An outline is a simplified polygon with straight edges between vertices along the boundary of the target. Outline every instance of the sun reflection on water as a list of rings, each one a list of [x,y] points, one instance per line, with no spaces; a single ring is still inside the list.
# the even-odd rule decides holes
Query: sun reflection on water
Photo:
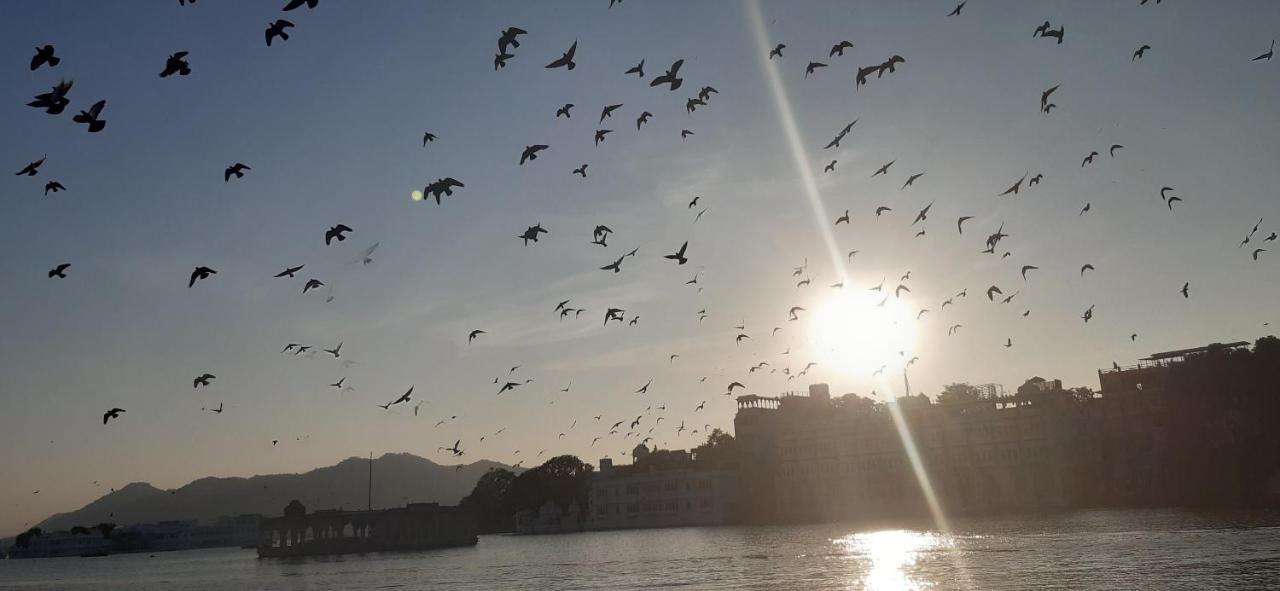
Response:
[[[865,572],[852,588],[882,591],[907,591],[933,588],[935,583],[919,579],[912,571],[922,557],[935,550],[950,548],[953,544],[949,537],[937,533],[902,530],[885,530],[881,531],[852,534],[832,541],[865,567]]]

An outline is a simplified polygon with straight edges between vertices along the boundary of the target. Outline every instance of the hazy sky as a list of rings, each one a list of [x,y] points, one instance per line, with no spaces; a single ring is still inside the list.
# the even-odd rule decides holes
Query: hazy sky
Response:
[[[973,0],[954,18],[952,1],[763,2],[765,39],[755,38],[749,3],[645,0],[549,2],[322,2],[317,9],[281,14],[277,2],[6,2],[0,12],[0,159],[8,173],[0,176],[0,330],[0,534],[137,480],[173,487],[200,476],[303,471],[353,455],[403,450],[451,464],[436,448],[462,438],[466,458],[532,464],[557,453],[618,457],[639,438],[593,438],[655,406],[643,424],[664,447],[687,448],[704,438],[676,428],[730,427],[735,407],[724,388],[733,379],[766,396],[827,380],[836,393],[885,391],[879,378],[825,364],[790,382],[781,373],[815,360],[813,313],[789,323],[788,308],[819,309],[844,271],[848,293],[912,273],[900,304],[914,321],[912,387],[933,395],[952,380],[1015,386],[1034,374],[1096,388],[1096,369],[1164,350],[1264,335],[1277,315],[1280,243],[1252,261],[1253,246],[1280,226],[1279,62],[1251,62],[1278,33],[1280,3],[1005,2]],[[23,104],[64,77],[75,81],[69,110],[56,118]],[[810,170],[798,170],[768,67],[776,67]],[[444,175],[466,183],[442,204],[410,201],[410,191]],[[497,37],[509,25],[529,31],[502,72],[491,66]],[[346,361],[280,355],[286,342],[332,347],[341,340]],[[92,136],[70,116],[105,97],[107,129]],[[896,54],[907,62],[855,91],[854,72]],[[681,57],[685,83],[676,93],[649,87],[647,81]],[[168,53],[190,51],[191,76],[158,79]],[[290,41],[263,46],[264,26],[280,16],[296,22]],[[33,46],[54,43],[62,65],[28,71]],[[1028,170],[1045,180],[1015,197],[995,197]],[[978,253],[1003,221],[1009,258]],[[837,269],[823,235],[832,231],[838,251],[861,250],[845,270]],[[1063,45],[1030,34],[1045,19],[1067,28]],[[543,69],[577,39],[576,70]],[[325,247],[324,231],[339,222],[355,229],[346,243]],[[684,102],[706,84],[720,91],[690,116]],[[378,408],[414,384],[419,407]],[[637,325],[600,324],[607,307],[625,308]],[[513,376],[536,381],[498,397],[494,379]],[[516,236],[538,221],[551,232],[526,248]],[[223,183],[222,169],[238,160],[252,167],[244,179]],[[560,322],[552,308],[564,298],[588,311]],[[331,284],[334,298],[299,291],[311,276]],[[985,300],[991,284],[1020,295],[1007,306]],[[525,144],[551,145],[535,162],[516,165]],[[821,147],[855,117],[859,122],[838,150]],[[11,174],[46,153],[49,159],[35,179]],[[804,175],[814,175],[823,208],[817,215],[805,190]],[[588,243],[596,223],[613,228],[607,249]],[[188,290],[187,277],[197,264],[219,274]],[[807,260],[812,285],[798,289],[791,269]],[[1057,83],[1052,114],[1038,112],[1040,93]],[[1166,184],[1185,200],[1170,212],[1158,195]],[[618,275],[597,269],[638,246]],[[689,265],[661,259],[689,240]],[[218,376],[211,387],[193,391],[190,380],[205,371]],[[271,278],[281,268],[306,263],[297,280]],[[1236,247],[1260,216],[1267,218],[1248,248]],[[48,268],[71,262],[66,280],[46,279]],[[101,412],[116,405],[128,413],[104,427]],[[842,38],[855,44],[843,57],[826,57]],[[48,179],[65,183],[67,192],[41,196]],[[355,391],[342,394],[325,386],[344,376]],[[970,296],[941,311],[942,301],[967,287]],[[646,79],[622,74],[644,57]],[[788,45],[781,59],[763,59],[775,42]],[[577,105],[568,121],[553,114],[566,101]],[[375,241],[374,264],[353,263]],[[602,105],[625,105],[599,126]],[[600,126],[615,130],[597,147],[591,137]],[[932,201],[928,220],[912,227],[915,213]],[[637,133],[634,119],[646,109],[653,120]],[[830,64],[805,80],[811,59]],[[848,208],[852,224],[830,226]],[[585,181],[569,171],[589,162]],[[869,175],[892,159],[888,175]],[[423,149],[427,129],[440,139]],[[488,331],[468,346],[471,329]]]

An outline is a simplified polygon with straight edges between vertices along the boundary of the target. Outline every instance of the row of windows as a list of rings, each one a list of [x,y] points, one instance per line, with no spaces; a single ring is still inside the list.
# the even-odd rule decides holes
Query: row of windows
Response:
[[[601,503],[596,506],[597,515],[620,514],[624,511],[629,514],[640,513],[673,512],[680,510],[682,502],[685,510],[692,510],[696,507],[704,511],[712,509],[715,504],[715,499],[710,497],[697,498],[681,501],[675,500],[617,503]]]
[[[871,471],[905,470],[911,467],[905,455],[893,455],[841,461],[831,459],[785,464],[780,471],[787,476],[815,474],[829,476],[839,473],[848,474]],[[997,463],[1015,463],[1044,460],[1048,454],[1043,447],[1038,446],[1030,448],[1018,448],[1008,447],[971,452],[956,452],[944,454],[928,454],[927,463],[945,464],[953,467],[964,466],[987,465]]]
[[[708,478],[700,478],[695,482],[688,480],[683,481],[671,480],[626,485],[621,489],[623,494],[630,496],[638,495],[643,493],[650,494],[660,492],[674,492],[682,489],[686,491],[696,490],[708,490],[712,488],[712,481]],[[593,492],[595,496],[600,497],[619,496],[619,486],[600,486],[595,488]]]

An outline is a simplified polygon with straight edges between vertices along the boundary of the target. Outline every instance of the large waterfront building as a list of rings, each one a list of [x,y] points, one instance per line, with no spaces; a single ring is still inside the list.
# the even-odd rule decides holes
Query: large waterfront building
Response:
[[[790,393],[775,397],[740,395],[734,429],[742,458],[743,522],[793,522],[880,518],[929,513],[928,490],[945,514],[1030,512],[1094,506],[1145,506],[1178,501],[1168,492],[1198,486],[1177,468],[1188,448],[1180,434],[1197,433],[1206,439],[1193,456],[1211,464],[1236,457],[1240,429],[1250,418],[1213,402],[1213,389],[1223,387],[1219,380],[1185,385],[1191,361],[1212,358],[1248,344],[1241,342],[1153,354],[1133,366],[1099,371],[1100,391],[1064,390],[1060,381],[1032,378],[1011,394],[992,384],[979,388],[974,399],[936,403],[922,395],[904,397],[888,404],[853,395],[833,398],[825,384],[812,384],[807,394]],[[1189,404],[1204,404],[1205,412],[1194,416]]]
[[[733,508],[738,472],[698,461],[691,453],[683,450],[650,450],[641,443],[633,449],[633,464],[615,466],[610,459],[601,459],[599,472],[593,477],[589,497],[589,524],[594,529],[618,529],[722,524],[726,522]]]

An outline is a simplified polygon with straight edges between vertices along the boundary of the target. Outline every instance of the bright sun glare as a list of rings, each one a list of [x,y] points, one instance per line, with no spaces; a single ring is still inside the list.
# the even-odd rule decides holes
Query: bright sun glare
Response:
[[[821,362],[824,366],[849,374],[870,375],[883,367],[886,372],[902,368],[912,356],[916,340],[915,323],[905,301],[876,291],[853,289],[841,289],[839,293],[829,298],[811,316],[810,336]]]

